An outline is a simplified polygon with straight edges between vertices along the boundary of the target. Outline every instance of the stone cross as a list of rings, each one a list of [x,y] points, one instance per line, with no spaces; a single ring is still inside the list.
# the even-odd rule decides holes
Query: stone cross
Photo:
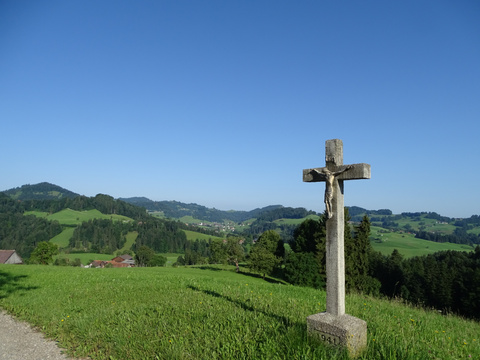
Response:
[[[327,294],[326,313],[316,314],[307,318],[307,324],[308,330],[322,340],[334,344],[347,346],[351,355],[355,357],[366,344],[366,325],[364,321],[345,314],[345,272],[344,249],[344,180],[367,179],[371,177],[370,164],[363,164],[343,165],[343,143],[340,139],[326,140],[326,167],[303,170],[303,182],[326,182],[324,201],[327,215],[326,228],[326,260]],[[357,336],[354,343],[350,340]],[[358,339],[360,343],[356,344]]]

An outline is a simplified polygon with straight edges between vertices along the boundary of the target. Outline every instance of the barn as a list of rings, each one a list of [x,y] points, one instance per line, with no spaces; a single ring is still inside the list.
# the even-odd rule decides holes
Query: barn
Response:
[[[17,254],[15,250],[0,250],[0,264],[23,264],[23,261],[21,257]]]

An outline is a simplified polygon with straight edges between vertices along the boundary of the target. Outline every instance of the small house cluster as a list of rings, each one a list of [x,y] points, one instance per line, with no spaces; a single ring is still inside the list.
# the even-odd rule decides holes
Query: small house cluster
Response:
[[[95,260],[91,263],[84,267],[91,268],[100,268],[111,267],[115,268],[134,267],[135,265],[135,261],[132,256],[126,254],[124,255],[118,256],[109,261],[101,260]]]

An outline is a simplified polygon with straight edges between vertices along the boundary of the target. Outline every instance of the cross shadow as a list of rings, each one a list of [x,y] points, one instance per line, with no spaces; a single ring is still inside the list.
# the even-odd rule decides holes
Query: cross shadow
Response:
[[[249,268],[241,264],[240,267],[242,270],[239,272],[237,274],[254,278],[262,279],[263,280],[270,283],[277,284],[286,284],[284,281],[275,279],[276,278],[265,277],[265,279],[263,279],[263,276],[259,274],[244,271]],[[233,269],[223,269],[219,267],[216,267],[208,265],[201,265],[203,266],[199,266],[195,267],[195,268],[203,270],[220,271],[224,271],[237,272]]]
[[[251,277],[261,279],[267,282],[275,284],[285,284],[285,282],[283,281],[272,278],[266,276],[264,280],[263,277],[263,276],[259,274],[246,272],[241,272],[238,274],[242,274],[242,275]]]
[[[255,308],[244,301],[238,299],[234,299],[230,297],[211,290],[203,290],[197,287],[192,285],[188,285],[187,288],[199,292],[203,293],[210,296],[223,299],[230,302],[235,305],[246,311],[261,313],[282,323],[285,327],[292,326],[296,327],[298,331],[306,331],[304,324],[293,321],[285,316],[281,316],[276,314]]]
[[[21,280],[28,277],[27,275],[13,275],[10,273],[4,271],[0,271],[0,299],[6,298],[11,294],[18,291],[22,291],[33,290],[38,289],[38,286],[25,286],[21,284]],[[10,265],[13,266],[19,266],[17,265]]]
[[[224,269],[220,269],[222,268],[207,265],[203,265],[201,266],[195,267],[202,270],[221,271],[224,271]]]

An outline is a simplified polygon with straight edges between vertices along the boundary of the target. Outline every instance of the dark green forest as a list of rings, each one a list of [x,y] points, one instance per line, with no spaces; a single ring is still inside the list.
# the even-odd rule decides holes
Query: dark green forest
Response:
[[[471,252],[445,251],[424,256],[405,259],[395,250],[390,256],[382,256],[377,253],[371,254],[369,273],[381,282],[381,294],[393,298],[401,298],[411,303],[436,309],[445,313],[452,312],[471,318],[480,319],[480,265],[480,245]]]
[[[0,192],[0,249],[14,249],[23,257],[29,257],[31,253],[39,242],[48,241],[53,237],[60,233],[62,229],[58,222],[52,222],[33,216],[23,216],[23,210],[22,203],[14,200]]]

